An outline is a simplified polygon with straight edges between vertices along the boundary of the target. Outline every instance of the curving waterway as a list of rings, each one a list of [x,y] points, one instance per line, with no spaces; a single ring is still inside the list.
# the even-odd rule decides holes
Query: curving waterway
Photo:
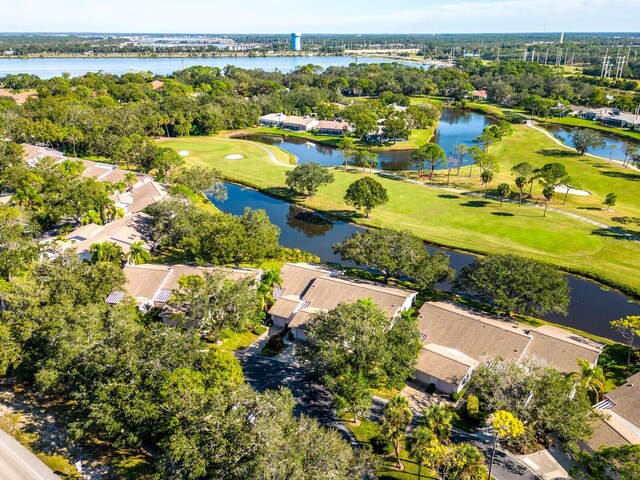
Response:
[[[485,127],[495,123],[489,117],[475,112],[452,108],[445,108],[442,115],[432,141],[442,147],[448,156],[452,153],[455,146],[460,144],[473,145],[473,140],[479,136]],[[283,131],[274,129],[274,134],[247,134],[234,137],[277,146],[297,157],[299,163],[315,162],[325,166],[336,166],[344,164],[344,158],[337,148],[314,143],[302,138],[283,135]],[[410,161],[411,150],[389,150],[378,153],[378,164],[377,168],[385,170],[409,170],[414,169]],[[463,166],[471,161],[467,159]]]
[[[281,229],[280,243],[287,248],[297,248],[316,254],[323,262],[331,262],[351,266],[351,264],[342,262],[339,256],[333,253],[332,245],[365,228],[343,222],[332,222],[311,211],[265,195],[255,190],[227,183],[228,199],[222,202],[211,200],[220,210],[237,215],[242,214],[245,208],[264,209],[273,223]],[[545,319],[558,324],[578,329],[588,333],[619,341],[622,339],[610,328],[609,321],[629,315],[640,315],[640,305],[632,302],[622,294],[613,290],[604,290],[599,284],[566,274],[571,290],[571,301],[567,317],[555,314],[547,315]],[[474,260],[474,255],[432,247],[427,247],[431,251],[441,250],[450,255],[451,267],[457,271]],[[452,287],[449,283],[438,284],[439,289],[448,290]]]
[[[598,131],[605,143],[604,147],[592,148],[587,149],[587,153],[608,159],[619,160],[624,160],[625,154],[625,149],[629,146],[640,147],[640,143],[624,140],[616,136],[607,134],[606,132]],[[542,126],[554,135],[555,137],[568,146],[575,147],[573,142],[569,135],[572,131],[587,127],[571,127],[555,124],[543,124]]]

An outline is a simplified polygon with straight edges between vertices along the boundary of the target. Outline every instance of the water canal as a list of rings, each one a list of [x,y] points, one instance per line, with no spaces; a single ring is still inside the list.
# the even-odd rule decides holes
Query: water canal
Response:
[[[273,223],[281,229],[280,243],[285,247],[302,249],[320,257],[322,261],[344,264],[333,252],[332,245],[359,231],[364,228],[343,222],[331,222],[312,212],[278,199],[273,198],[251,189],[227,183],[228,198],[225,202],[214,201],[215,205],[223,211],[234,214],[242,214],[245,208],[264,209]],[[628,315],[640,315],[640,305],[632,302],[624,295],[614,290],[606,290],[598,284],[567,274],[571,291],[571,300],[568,316],[553,314],[545,316],[546,320],[611,339],[621,340],[609,325],[609,321]],[[449,254],[451,266],[456,271],[475,260],[473,255],[450,250],[428,247],[431,251],[442,250]],[[441,284],[437,287],[446,290],[451,289],[449,284]]]
[[[608,159],[619,160],[624,160],[625,154],[625,149],[629,146],[640,147],[640,143],[624,140],[615,136],[599,131],[605,143],[604,147],[593,148],[589,148],[587,152],[594,155]],[[557,138],[568,146],[574,147],[574,144],[569,135],[575,129],[585,127],[570,127],[554,124],[542,124],[541,126],[553,134]]]

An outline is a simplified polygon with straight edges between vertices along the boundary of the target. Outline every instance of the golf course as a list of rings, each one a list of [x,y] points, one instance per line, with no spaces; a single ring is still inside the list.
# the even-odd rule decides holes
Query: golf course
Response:
[[[496,156],[500,167],[489,187],[489,193],[498,184],[504,182],[512,186],[512,200],[518,196],[510,171],[511,166],[526,161],[537,167],[554,162],[563,163],[576,184],[591,194],[587,196],[568,195],[567,205],[563,205],[564,194],[558,193],[553,199],[544,218],[540,185],[533,185],[533,201],[539,204],[518,206],[514,201],[501,203],[493,197],[483,198],[478,169],[469,177],[470,166],[462,167],[459,177],[452,171],[450,185],[446,187],[447,170],[438,171],[432,182],[440,185],[425,185],[426,177],[418,181],[416,172],[403,172],[405,176],[414,177],[414,182],[376,172],[370,173],[354,168],[333,168],[334,182],[321,188],[314,197],[292,199],[313,209],[364,225],[409,230],[430,243],[478,253],[513,253],[551,263],[569,272],[580,274],[640,296],[640,243],[622,235],[621,230],[613,230],[607,227],[621,227],[614,217],[640,217],[640,206],[635,194],[640,178],[640,173],[594,157],[580,157],[569,149],[560,146],[541,132],[522,125],[515,125],[513,135],[490,147],[490,152]],[[161,139],[161,145],[189,153],[184,157],[187,166],[203,166],[217,168],[227,180],[252,186],[272,195],[288,197],[289,191],[285,185],[285,171],[292,168],[290,155],[278,148],[222,136]],[[345,204],[343,198],[348,185],[363,176],[373,176],[386,188],[390,199],[388,203],[374,210],[368,219]],[[609,191],[619,195],[615,207],[607,211],[602,202]],[[224,157],[235,154],[245,156],[240,160],[231,160]],[[623,226],[635,234],[640,228]]]

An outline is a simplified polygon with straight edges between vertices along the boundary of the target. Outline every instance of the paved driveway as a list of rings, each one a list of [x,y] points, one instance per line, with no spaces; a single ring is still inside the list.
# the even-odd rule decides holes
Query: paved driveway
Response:
[[[50,469],[31,452],[20,444],[12,437],[2,430],[0,430],[0,479],[5,480],[61,480]]]

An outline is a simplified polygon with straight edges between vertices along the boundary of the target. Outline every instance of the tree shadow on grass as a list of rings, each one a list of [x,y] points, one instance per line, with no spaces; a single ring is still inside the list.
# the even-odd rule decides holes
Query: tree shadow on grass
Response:
[[[568,150],[557,148],[552,149],[544,149],[536,151],[536,153],[548,157],[561,157],[565,158],[570,157],[579,157],[580,155],[576,152]]]
[[[364,213],[359,212],[352,210],[347,210],[345,209],[341,210],[335,209],[333,210],[323,210],[323,214],[328,216],[334,219],[337,219],[342,221],[351,222],[357,219],[361,219],[366,217]]]
[[[579,210],[597,211],[601,211],[604,210],[600,207],[578,207]]]
[[[622,179],[632,181],[640,181],[640,174],[636,173],[628,172],[622,172],[615,170],[610,170],[606,171],[603,171],[602,174],[609,177]]]
[[[640,232],[635,231],[628,229],[620,227],[613,227],[609,229],[602,228],[593,230],[591,234],[593,235],[621,240],[636,241],[640,240]]]
[[[461,206],[476,208],[479,208],[484,207],[490,204],[490,202],[482,200],[471,200],[461,204]]]
[[[511,217],[516,216],[512,213],[506,212],[492,212],[491,214],[496,216],[505,217]]]
[[[457,199],[461,198],[457,195],[449,194],[442,194],[438,195],[439,198],[448,199]]]

